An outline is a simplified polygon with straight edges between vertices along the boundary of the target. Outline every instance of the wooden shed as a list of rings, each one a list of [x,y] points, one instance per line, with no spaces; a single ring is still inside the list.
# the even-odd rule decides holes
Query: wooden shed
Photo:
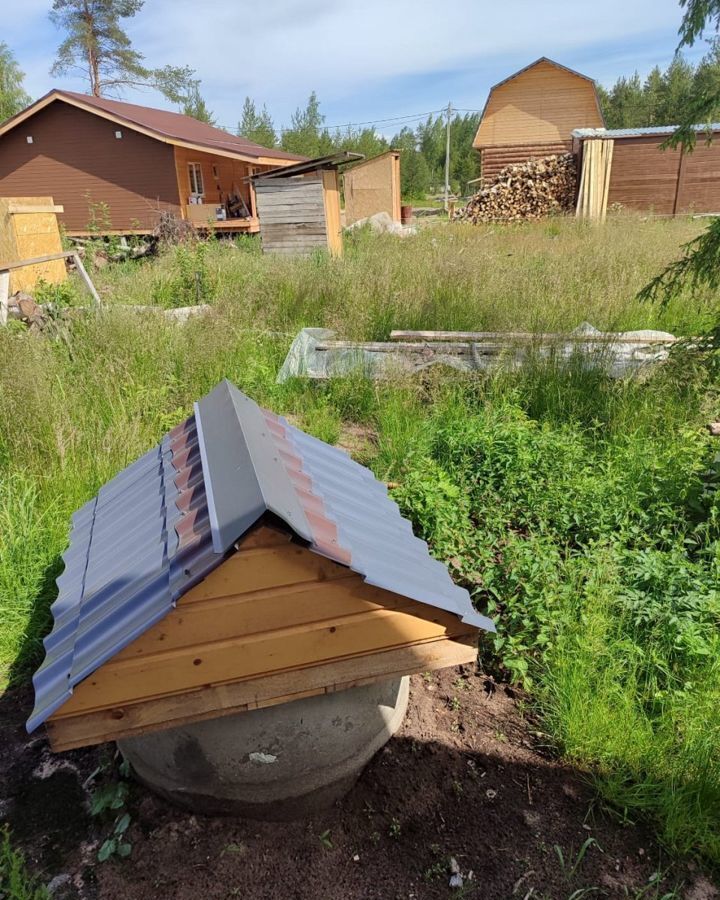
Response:
[[[341,255],[343,250],[338,168],[343,164],[364,158],[361,154],[344,151],[255,175],[250,180],[254,185],[263,251],[288,254],[305,254],[323,248],[334,255]]]
[[[604,122],[595,83],[592,79],[546,57],[542,57],[492,87],[485,105],[473,146],[481,153],[482,175],[484,179],[492,178],[506,165],[525,162],[529,159],[570,151],[572,146],[572,133],[574,129],[604,127]]]
[[[166,435],[162,442],[114,478],[73,517],[71,537],[52,612],[55,625],[45,641],[46,659],[34,677],[36,703],[27,725],[30,732],[46,722],[54,750],[89,745],[474,660],[478,629],[495,630],[492,622],[474,610],[467,591],[453,584],[445,566],[433,559],[373,474],[341,452],[307,435],[257,405],[226,380],[195,405],[194,414]]]
[[[345,207],[345,224],[349,225],[380,212],[385,212],[396,222],[401,222],[400,155],[399,151],[391,150],[372,158],[361,162],[346,170],[343,175]]]
[[[581,171],[586,182],[593,179],[589,170],[591,162],[590,146],[599,143],[609,146],[607,170],[605,174],[606,191],[602,201],[608,207],[618,206],[662,216],[695,213],[720,213],[720,124],[709,126],[697,126],[698,138],[693,152],[683,152],[681,148],[662,148],[677,126],[662,126],[646,128],[610,130],[602,129],[577,129],[574,133],[574,151],[578,156]],[[597,217],[595,209],[590,209],[590,217]]]
[[[295,163],[304,157],[262,146],[182,114],[68,91],[53,90],[20,113],[0,125],[0,196],[19,198],[31,195],[51,195],[65,208],[59,219],[69,235],[88,235],[93,217],[103,233],[127,234],[152,232],[162,211],[193,222],[198,228],[234,232],[258,232],[258,224],[249,174]]]

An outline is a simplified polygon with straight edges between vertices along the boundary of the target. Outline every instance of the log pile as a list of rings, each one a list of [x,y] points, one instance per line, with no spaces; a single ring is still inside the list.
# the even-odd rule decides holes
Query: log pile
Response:
[[[514,222],[540,219],[545,217],[574,211],[577,175],[575,157],[567,153],[507,166],[494,178],[472,197],[465,208],[459,212],[455,219],[476,224],[491,222]]]

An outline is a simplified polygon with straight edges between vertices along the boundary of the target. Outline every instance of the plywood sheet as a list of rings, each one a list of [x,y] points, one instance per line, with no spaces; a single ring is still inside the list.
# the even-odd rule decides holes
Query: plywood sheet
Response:
[[[399,222],[401,201],[399,176],[400,154],[391,151],[360,164],[344,173],[345,212],[347,225],[380,212],[386,212],[394,221]]]
[[[0,199],[0,262],[14,262],[62,252],[62,245],[56,213],[46,211],[54,206],[53,197],[14,197]],[[53,284],[63,283],[67,278],[65,260],[56,260],[15,270],[11,273],[10,286],[11,293],[18,291],[32,292],[40,280]],[[34,205],[39,212],[28,212]],[[24,212],[14,212],[19,208]]]

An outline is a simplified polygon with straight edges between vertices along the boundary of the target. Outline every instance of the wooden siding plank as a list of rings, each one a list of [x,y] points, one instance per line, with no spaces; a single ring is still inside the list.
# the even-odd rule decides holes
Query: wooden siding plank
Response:
[[[291,592],[284,588],[276,588],[247,595],[231,595],[186,606],[181,601],[176,609],[165,618],[159,627],[152,628],[113,658],[113,663],[152,655],[177,649],[221,642],[234,635],[249,636],[267,632],[269,622],[281,623],[286,628],[326,621],[376,610],[396,608],[407,601],[397,595],[386,596],[378,589],[351,591],[357,583],[357,576],[350,572],[344,581],[317,582],[295,587]]]
[[[81,683],[60,712],[67,714],[119,705],[144,698],[194,689],[204,685],[255,677],[277,671],[305,666],[441,637],[452,637],[468,630],[455,615],[410,601],[401,608],[376,610],[326,621],[281,628],[254,635],[230,637],[220,641],[144,656],[139,659],[111,660]],[[338,582],[338,592],[346,587],[343,582]]]
[[[244,546],[181,598],[180,602],[185,606],[212,598],[244,594],[273,587],[282,587],[309,582],[319,582],[346,577],[353,574],[348,568],[295,544],[277,547],[251,548]]]
[[[309,667],[303,670],[278,673],[262,678],[207,687],[200,690],[81,715],[51,718],[47,725],[51,745],[55,751],[62,751],[207,719],[344,689],[404,675],[474,662],[477,656],[476,637],[472,635],[451,640],[440,639],[405,648],[400,648]]]
[[[91,215],[91,204],[102,202],[108,204],[112,230],[136,230],[135,221],[148,231],[154,226],[161,210],[166,209],[179,216],[180,208],[172,146],[124,127],[122,140],[115,139],[116,125],[103,118],[63,102],[56,101],[36,113],[24,127],[13,129],[0,137],[0,196],[14,198],[43,195],[52,196],[55,203],[65,208],[59,218],[69,232],[87,231]],[[25,142],[28,134],[34,136],[32,145]]]
[[[339,180],[337,169],[331,169],[322,171],[324,211],[326,223],[327,243],[330,253],[335,256],[341,256],[343,251],[342,227],[341,222]]]
[[[593,83],[584,78],[546,62],[541,62],[492,91],[473,145],[477,150],[499,144],[505,145],[564,140],[570,140],[573,129],[584,127],[604,127]]]

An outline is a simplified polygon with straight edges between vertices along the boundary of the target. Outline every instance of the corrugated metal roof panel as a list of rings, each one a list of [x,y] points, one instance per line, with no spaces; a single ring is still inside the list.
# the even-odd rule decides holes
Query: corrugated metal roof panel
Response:
[[[46,658],[33,679],[37,700],[27,726],[32,731],[70,698],[73,687],[160,620],[187,591],[223,561],[236,542],[267,510],[281,518],[316,552],[351,568],[370,584],[453,613],[475,627],[495,631],[492,621],[474,611],[468,592],[454,585],[445,566],[430,556],[426,543],[413,536],[412,527],[372,474],[341,451],[305,434],[256,404],[225,380],[195,406],[195,415],[170,432],[162,442],[114,478],[73,516],[69,547],[64,556],[65,570],[58,580],[59,596],[51,608],[55,625],[45,641]]]
[[[679,126],[674,125],[635,128],[615,129],[581,128],[572,131],[573,136],[581,139],[590,138],[613,139],[617,138],[670,135],[674,133]],[[720,124],[713,123],[708,125],[695,125],[694,129],[696,133],[713,132],[720,131]]]
[[[324,508],[314,523],[312,548],[350,567],[370,584],[456,614],[465,622],[479,628],[495,631],[492,621],[474,610],[468,592],[453,583],[445,566],[431,557],[426,543],[414,536],[409,522],[403,518],[396,503],[388,497],[386,487],[376,480],[371,473],[344,453],[296,429],[283,419],[266,414],[276,425],[274,436],[280,446],[286,444],[290,454],[300,460],[300,470],[310,477],[310,490],[300,487],[298,491],[301,501],[309,495],[320,499]],[[329,542],[325,538],[334,533]]]
[[[74,514],[69,547],[63,558],[66,568],[57,581],[59,594],[51,609],[54,621],[53,631],[44,639],[46,658],[34,677],[36,704],[26,726],[31,732],[71,697],[73,687],[166,615],[177,599],[225,558],[213,550],[201,471],[194,418],[190,418],[167,435],[162,442],[106,484],[95,498]]]

